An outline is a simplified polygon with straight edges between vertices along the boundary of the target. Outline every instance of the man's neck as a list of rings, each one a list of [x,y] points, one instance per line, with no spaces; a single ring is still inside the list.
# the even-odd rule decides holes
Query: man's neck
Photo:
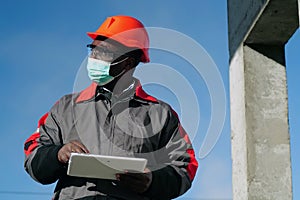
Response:
[[[113,93],[113,95],[114,95],[118,96],[123,93],[123,91],[127,89],[133,82],[134,81],[133,77],[129,78],[125,78],[127,79],[123,78],[115,79],[107,84],[102,87],[104,87]]]

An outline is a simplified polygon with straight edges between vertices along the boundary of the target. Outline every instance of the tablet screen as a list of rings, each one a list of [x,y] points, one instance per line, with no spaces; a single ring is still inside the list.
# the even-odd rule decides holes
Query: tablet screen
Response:
[[[69,161],[67,173],[68,175],[73,176],[93,178],[107,179],[116,180],[115,173],[124,173],[125,170],[132,171],[143,172],[147,164],[147,160],[143,158],[124,157],[114,156],[106,156],[102,155],[88,154],[72,153]]]

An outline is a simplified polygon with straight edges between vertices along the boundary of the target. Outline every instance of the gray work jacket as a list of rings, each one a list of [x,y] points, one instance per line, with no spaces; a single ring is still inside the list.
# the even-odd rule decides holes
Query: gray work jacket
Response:
[[[93,83],[86,89],[78,93],[63,96],[39,121],[38,130],[27,139],[24,146],[25,156],[25,169],[33,179],[43,184],[50,184],[58,181],[54,193],[53,199],[131,199],[135,200],[142,199],[148,200],[153,199],[171,199],[179,196],[184,193],[190,188],[198,166],[191,143],[174,110],[167,104],[145,93],[138,80],[134,79],[133,84],[117,98],[104,88]],[[130,191],[109,180],[76,177],[68,176],[66,172],[67,166],[58,161],[57,154],[61,146],[73,140],[78,140],[83,143],[92,154],[110,155],[147,158],[148,162],[147,166],[152,172],[152,182],[148,190],[141,194]]]

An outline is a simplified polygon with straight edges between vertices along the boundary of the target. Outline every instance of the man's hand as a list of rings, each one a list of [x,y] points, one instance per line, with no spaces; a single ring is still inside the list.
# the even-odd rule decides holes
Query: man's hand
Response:
[[[58,159],[61,163],[65,163],[64,164],[68,162],[70,157],[71,153],[75,152],[78,153],[89,153],[88,149],[80,142],[76,140],[72,141],[71,141],[63,146],[58,152]]]
[[[138,193],[142,193],[146,191],[149,187],[152,181],[152,174],[151,172],[147,167],[143,173],[137,172],[126,172],[123,174],[116,174],[116,177],[119,182],[118,186],[119,185],[123,187],[127,188],[133,191]]]

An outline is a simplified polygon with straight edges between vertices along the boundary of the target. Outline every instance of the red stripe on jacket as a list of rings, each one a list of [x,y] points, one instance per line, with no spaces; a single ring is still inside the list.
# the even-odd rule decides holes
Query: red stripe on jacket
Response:
[[[193,149],[187,149],[187,151],[186,151],[189,156],[190,160],[188,166],[187,165],[187,170],[190,180],[193,180],[195,176],[198,167],[198,163],[195,157],[195,154]],[[191,144],[191,142],[188,136],[188,135],[179,122],[179,131],[181,137],[185,140],[187,144]],[[179,121],[179,118],[177,113],[172,109],[171,108],[172,113],[177,117],[178,121]]]
[[[43,115],[38,122],[38,128],[40,128],[40,126],[44,125],[48,116],[49,113],[47,113]]]
[[[40,137],[40,135],[39,130],[40,126],[44,125],[48,116],[48,113],[46,113],[46,114],[42,116],[38,122],[38,130],[34,133],[25,141],[24,148],[24,152],[27,157],[38,145],[38,142],[37,141]]]
[[[78,103],[82,101],[88,100],[95,96],[96,88],[97,88],[97,84],[95,82],[91,82],[93,83],[88,87],[82,91],[80,93],[77,99],[76,98],[76,103]]]
[[[151,96],[145,92],[140,84],[136,87],[135,93],[136,91],[136,96],[141,98],[145,100],[147,100],[153,102],[158,102],[158,101],[155,97]]]
[[[187,152],[189,154],[190,160],[189,165],[188,163],[187,169],[190,180],[193,180],[195,176],[198,166],[198,163],[195,157],[195,154],[193,149],[188,149]]]
[[[41,133],[37,132],[33,134],[25,141],[24,148],[24,152],[27,157],[38,145],[37,140],[40,136],[40,134]]]
[[[198,163],[195,157],[195,154],[193,149],[187,149],[187,151],[186,151],[188,154],[190,159],[189,163],[187,167],[187,170],[190,180],[193,180],[194,178],[198,167]],[[186,142],[186,143],[191,144],[191,142],[187,134],[181,125],[179,123],[179,130],[181,137],[183,137]]]

